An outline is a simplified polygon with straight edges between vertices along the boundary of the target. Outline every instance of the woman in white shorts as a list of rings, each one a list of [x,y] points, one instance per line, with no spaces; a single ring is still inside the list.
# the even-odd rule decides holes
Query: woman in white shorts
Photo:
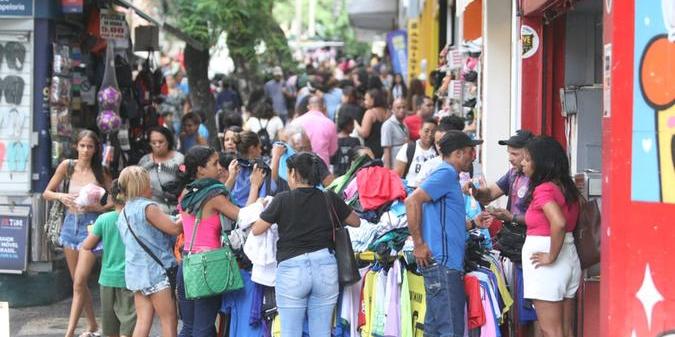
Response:
[[[539,136],[527,143],[523,163],[523,171],[530,179],[530,187],[525,200],[529,205],[525,217],[527,228],[527,237],[522,250],[523,275],[524,279],[524,298],[532,299],[542,332],[547,337],[568,337],[573,335],[574,305],[574,298],[579,285],[581,274],[580,262],[574,244],[573,232],[579,213],[579,192],[571,179],[568,159],[561,145],[555,140],[549,137]]]

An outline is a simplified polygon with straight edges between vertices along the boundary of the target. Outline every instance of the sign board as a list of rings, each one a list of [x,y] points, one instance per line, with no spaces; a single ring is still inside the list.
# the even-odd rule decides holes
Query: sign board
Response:
[[[420,71],[419,67],[419,63],[421,58],[421,52],[420,19],[411,19],[408,23],[408,68],[408,76],[409,80],[416,78]]]
[[[128,33],[128,27],[126,23],[124,14],[112,11],[101,11],[100,16],[100,34],[102,38],[107,39],[125,39]]]
[[[62,8],[62,12],[65,13],[82,13],[83,11],[83,0],[62,0],[61,2]]]
[[[407,81],[408,73],[407,64],[408,66],[407,33],[405,30],[398,30],[387,33],[387,45],[392,61],[392,67],[394,72],[402,75],[404,81]]]
[[[21,273],[26,270],[28,259],[27,255],[29,242],[28,238],[30,225],[30,206],[0,206],[0,273]]]
[[[33,16],[33,0],[0,0],[0,17],[29,17]]]
[[[532,56],[537,52],[539,47],[540,41],[538,34],[535,29],[531,27],[526,25],[521,25],[522,58],[526,59]]]
[[[611,116],[611,89],[612,57],[612,45],[613,44],[609,43],[604,45],[603,74],[603,117],[607,118]]]

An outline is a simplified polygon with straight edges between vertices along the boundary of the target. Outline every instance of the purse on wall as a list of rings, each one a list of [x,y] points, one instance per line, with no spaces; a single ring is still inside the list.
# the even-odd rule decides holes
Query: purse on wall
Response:
[[[44,226],[44,231],[49,241],[55,247],[61,247],[59,240],[61,230],[65,215],[65,205],[57,200],[52,203],[47,220]],[[62,185],[61,192],[67,193],[70,185],[70,180],[74,170],[73,160],[68,160],[66,176]]]
[[[582,198],[580,200],[580,211],[576,227],[574,231],[575,244],[582,269],[586,269],[600,262],[601,221],[601,214],[597,200],[588,201]]]
[[[201,209],[197,214],[192,237],[187,254],[183,256],[183,274],[186,299],[196,299],[218,295],[228,291],[233,291],[243,288],[243,282],[235,256],[231,249],[228,236],[224,233],[224,243],[222,247],[218,249],[197,253],[191,253],[201,220]]]

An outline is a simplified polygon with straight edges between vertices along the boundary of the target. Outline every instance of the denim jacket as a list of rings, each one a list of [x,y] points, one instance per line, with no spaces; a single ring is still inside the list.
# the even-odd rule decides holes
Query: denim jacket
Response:
[[[148,206],[157,203],[145,198],[136,198],[127,202],[117,221],[118,228],[126,248],[125,264],[125,279],[127,288],[132,291],[137,291],[155,286],[167,278],[163,269],[176,265],[176,261],[172,253],[171,236],[161,231],[149,223],[146,218],[145,211]],[[162,262],[162,267],[142,248],[129,230],[125,217],[125,213],[135,234]]]

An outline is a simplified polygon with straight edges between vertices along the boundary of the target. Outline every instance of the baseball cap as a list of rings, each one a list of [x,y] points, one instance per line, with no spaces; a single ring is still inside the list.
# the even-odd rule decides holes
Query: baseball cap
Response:
[[[517,131],[515,135],[511,136],[508,140],[502,140],[498,141],[498,145],[506,145],[511,146],[515,148],[524,148],[528,141],[535,136],[530,131],[522,129]]]
[[[483,140],[476,140],[472,139],[465,133],[461,131],[455,130],[450,130],[441,138],[440,142],[440,147],[442,155],[447,155],[458,149],[461,149],[466,147],[479,145],[483,143]]]
[[[273,69],[273,75],[277,76],[277,75],[279,76],[283,76],[283,72],[281,68],[279,66],[275,66]]]

